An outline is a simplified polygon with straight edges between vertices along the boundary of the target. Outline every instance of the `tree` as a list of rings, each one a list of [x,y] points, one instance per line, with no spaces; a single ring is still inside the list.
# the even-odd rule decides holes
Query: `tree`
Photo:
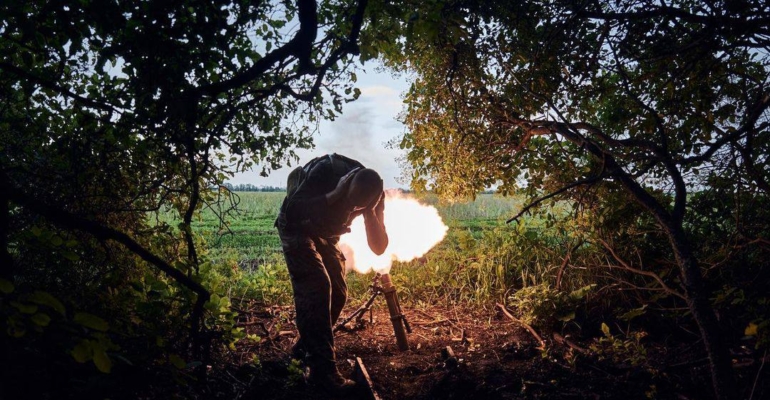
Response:
[[[608,2],[590,0],[485,2],[461,1],[378,3],[372,7],[381,11],[364,34],[363,56],[383,56],[393,68],[411,70],[417,75],[408,95],[404,119],[409,129],[399,145],[408,150],[407,160],[416,186],[430,188],[447,196],[471,195],[498,182],[500,192],[513,192],[525,182],[531,202],[519,216],[542,202],[559,196],[580,201],[589,186],[618,188],[650,214],[667,238],[678,266],[689,310],[697,323],[710,362],[714,390],[718,398],[735,397],[734,379],[726,344],[710,301],[712,293],[704,277],[689,227],[695,219],[690,208],[694,192],[744,193],[755,199],[766,199],[770,180],[768,114],[770,95],[767,90],[770,7],[754,2],[710,2],[633,0]],[[744,237],[744,244],[765,237]]]
[[[190,328],[195,338],[210,293],[197,274],[202,263],[191,223],[197,211],[206,206],[215,207],[216,189],[233,173],[257,165],[264,173],[296,158],[294,148],[311,146],[313,129],[320,119],[333,118],[345,102],[357,98],[358,91],[352,89],[350,62],[355,54],[366,1],[315,1],[279,2],[174,0],[164,1],[107,2],[95,1],[51,2],[44,1],[4,2],[0,7],[0,153],[2,275],[4,282],[22,284],[33,282],[59,293],[78,293],[82,279],[64,278],[54,266],[69,265],[76,275],[112,273],[114,261],[126,272],[145,264],[153,266],[184,287],[192,302]],[[30,244],[31,230],[46,225],[57,232],[46,237],[71,238],[79,244],[65,256],[40,251]],[[165,222],[148,218],[148,213],[160,213],[169,208],[182,219],[177,232]]]

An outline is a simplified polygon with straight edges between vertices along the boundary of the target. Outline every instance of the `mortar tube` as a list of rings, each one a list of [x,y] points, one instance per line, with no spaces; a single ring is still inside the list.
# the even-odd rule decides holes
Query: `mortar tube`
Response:
[[[409,349],[404,323],[404,318],[401,312],[395,287],[392,283],[390,276],[386,273],[381,276],[382,291],[385,297],[388,307],[395,334],[397,344],[399,351],[405,351]]]

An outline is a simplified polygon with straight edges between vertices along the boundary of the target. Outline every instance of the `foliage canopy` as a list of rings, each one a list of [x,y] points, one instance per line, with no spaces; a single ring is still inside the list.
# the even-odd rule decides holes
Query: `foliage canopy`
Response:
[[[377,2],[383,17],[372,22],[379,28],[367,31],[364,41],[395,68],[413,71],[417,76],[406,98],[407,106],[403,119],[408,128],[399,145],[408,151],[407,162],[417,188],[429,188],[447,197],[468,196],[495,184],[503,194],[523,189],[533,202],[510,220],[557,196],[575,201],[575,211],[594,212],[597,218],[624,208],[622,202],[633,201],[653,219],[670,244],[669,255],[679,267],[677,283],[683,286],[687,305],[698,325],[711,362],[717,396],[730,398],[732,370],[710,300],[713,287],[723,278],[698,260],[710,252],[694,240],[704,227],[703,218],[711,209],[740,222],[727,233],[737,247],[759,254],[766,251],[767,223],[754,220],[752,204],[766,204],[770,180],[768,115],[770,66],[768,32],[770,8],[755,2],[712,2],[631,0],[614,2],[567,0],[563,1],[467,1],[401,2],[401,8]],[[383,45],[394,31],[402,39]],[[658,274],[645,272],[666,287]],[[731,203],[714,201],[719,197],[732,198]],[[761,272],[761,265],[755,264],[747,269]]]
[[[4,333],[32,342],[43,336],[56,343],[78,362],[92,361],[99,370],[109,372],[116,361],[109,355],[122,354],[125,365],[150,365],[159,359],[169,359],[170,365],[186,365],[182,358],[205,360],[208,338],[224,335],[225,341],[243,334],[233,328],[233,314],[201,241],[190,227],[200,209],[212,208],[222,219],[234,203],[226,190],[217,190],[232,173],[255,166],[265,173],[295,159],[294,149],[311,147],[311,136],[319,120],[336,116],[344,103],[358,97],[349,63],[358,51],[357,43],[366,1],[303,1],[289,2],[172,0],[168,1],[3,2],[0,11],[0,157],[2,263],[0,281],[10,297],[1,303]],[[41,295],[67,306],[67,312],[50,321],[51,314],[26,314]],[[11,358],[20,360],[29,355],[18,349]],[[170,212],[178,223],[162,217]]]

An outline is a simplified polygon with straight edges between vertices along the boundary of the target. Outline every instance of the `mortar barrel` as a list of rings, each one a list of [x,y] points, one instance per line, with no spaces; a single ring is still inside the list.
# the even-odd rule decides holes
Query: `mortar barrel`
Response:
[[[389,274],[383,274],[381,280],[384,294],[389,311],[394,330],[395,335],[398,348],[401,352],[409,349],[406,333],[395,287],[392,284]]]

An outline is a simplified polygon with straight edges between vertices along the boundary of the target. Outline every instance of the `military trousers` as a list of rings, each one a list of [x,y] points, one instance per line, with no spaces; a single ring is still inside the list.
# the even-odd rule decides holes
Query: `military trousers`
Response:
[[[339,317],[347,299],[347,286],[345,278],[344,256],[338,246],[339,237],[313,237],[301,234],[284,233],[279,229],[283,251],[292,283],[296,313],[296,322],[302,346],[308,354],[307,362],[311,367],[326,368],[334,367],[336,361],[333,331],[333,327]]]

